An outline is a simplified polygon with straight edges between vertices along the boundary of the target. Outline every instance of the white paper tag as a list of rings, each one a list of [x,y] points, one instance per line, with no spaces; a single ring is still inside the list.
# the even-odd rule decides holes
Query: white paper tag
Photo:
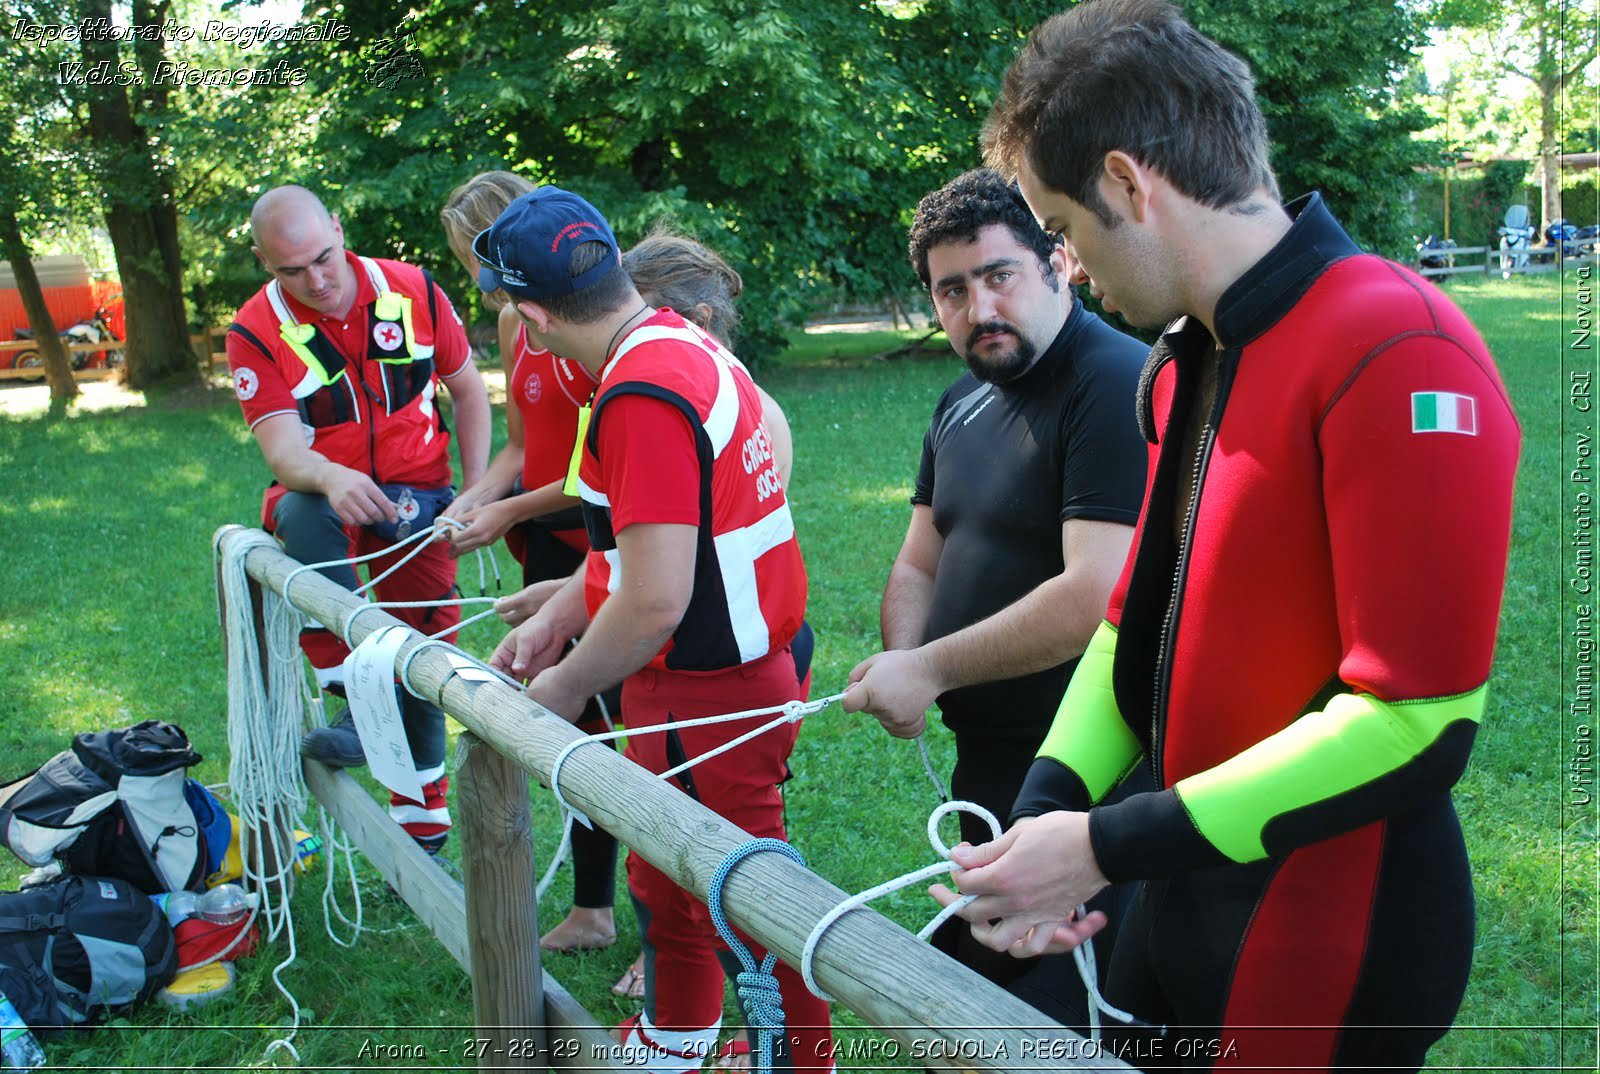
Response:
[[[422,784],[412,759],[394,686],[395,658],[410,633],[405,627],[389,626],[370,634],[344,661],[345,688],[350,707],[373,778],[392,791],[419,803],[424,800]]]
[[[446,656],[455,675],[467,682],[489,682],[500,681],[496,675],[476,661],[456,653],[447,651]]]

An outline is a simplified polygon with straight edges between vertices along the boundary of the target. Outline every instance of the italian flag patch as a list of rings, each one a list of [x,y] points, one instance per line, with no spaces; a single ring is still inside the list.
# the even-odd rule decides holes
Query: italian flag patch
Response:
[[[1411,396],[1412,430],[1417,433],[1436,432],[1476,435],[1476,401],[1472,396],[1443,392],[1414,392]]]

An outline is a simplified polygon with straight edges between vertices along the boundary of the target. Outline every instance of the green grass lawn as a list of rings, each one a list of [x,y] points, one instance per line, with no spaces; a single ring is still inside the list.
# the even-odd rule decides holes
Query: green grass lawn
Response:
[[[225,687],[210,560],[210,534],[224,522],[254,523],[265,469],[229,392],[222,390],[133,409],[0,421],[0,750],[6,779],[22,775],[68,744],[71,733],[158,717],[183,725],[207,760],[195,774],[208,783],[226,780]],[[1593,1031],[1558,1035],[1556,1025],[1594,1026],[1595,1016],[1595,812],[1562,809],[1569,754],[1562,672],[1564,566],[1563,443],[1573,437],[1562,351],[1568,320],[1555,278],[1455,283],[1451,291],[1482,329],[1502,368],[1525,432],[1510,571],[1489,712],[1457,799],[1475,866],[1479,935],[1472,984],[1457,1028],[1431,1056],[1438,1068],[1595,1067]],[[884,577],[903,534],[920,442],[933,403],[959,367],[953,356],[887,362],[867,357],[907,337],[837,333],[809,336],[759,377],[790,414],[798,454],[791,497],[811,575],[810,619],[816,628],[815,694],[836,692],[853,664],[877,648],[877,605]],[[443,1068],[470,1034],[470,983],[425,930],[366,873],[366,920],[377,929],[348,950],[324,935],[320,874],[301,884],[297,897],[297,960],[282,976],[305,1010],[298,1045],[306,1066],[381,1069],[391,1064],[360,1057],[362,1042],[426,1044]],[[791,835],[815,870],[849,891],[932,861],[922,830],[934,800],[913,744],[885,737],[875,722],[831,710],[807,719],[787,796]],[[290,1011],[271,983],[272,966],[288,954],[282,941],[245,962],[236,992],[204,1009],[180,1016],[153,1004],[101,1030],[46,1043],[53,1068],[92,1069],[255,1066]],[[604,1023],[634,1011],[607,990],[637,948],[631,914],[623,911],[618,945],[606,951],[547,957],[546,966]],[[559,818],[549,794],[534,788],[536,846],[542,855],[555,845]],[[932,912],[926,897],[907,891],[878,907],[913,929]],[[571,892],[566,870],[539,912],[544,928],[560,920]],[[485,623],[470,630],[465,647],[486,654],[500,632]],[[937,727],[928,735],[937,767],[949,771],[950,739]],[[9,859],[0,880],[12,883],[25,870]]]

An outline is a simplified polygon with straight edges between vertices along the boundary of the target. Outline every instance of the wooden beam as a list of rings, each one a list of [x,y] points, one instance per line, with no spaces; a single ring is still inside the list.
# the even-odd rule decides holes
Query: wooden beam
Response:
[[[905,1044],[932,1069],[1037,1070],[1029,1055],[1051,1054],[1053,1069],[1129,1070],[1071,1032],[868,908],[843,916],[819,944],[813,968],[820,985],[870,1023]],[[608,748],[576,749],[562,766],[561,785],[565,798],[703,901],[716,868],[731,851],[749,841],[750,835]],[[547,786],[555,758],[570,744],[587,740],[576,728],[498,680],[471,681],[457,674],[444,650],[431,646],[409,662],[408,679],[417,692],[438,702],[478,737],[521,765]],[[790,965],[799,966],[802,946],[814,925],[847,894],[780,854],[758,854],[738,865],[724,887],[724,907],[731,921]],[[294,581],[290,602],[325,624],[341,625],[362,601],[316,573],[302,572]],[[281,593],[284,580],[299,564],[275,549],[257,546],[246,554],[246,572]],[[377,628],[404,624],[378,610],[358,617],[351,640],[357,644]],[[423,642],[415,631],[401,652],[401,661]]]
[[[465,898],[460,884],[448,874],[400,828],[348,772],[327,767],[311,759],[303,759],[302,764],[306,785],[345,831],[361,846],[363,852],[385,880],[413,910],[456,961],[466,967],[470,966],[469,947],[465,918]]]
[[[390,819],[373,797],[347,773],[307,760],[302,763],[307,786],[425,924],[476,985],[466,915],[466,896],[461,885],[455,882]],[[606,1030],[553,978],[541,972],[544,1011],[543,1024],[548,1031],[550,1067],[560,1070],[622,1070],[616,1047]],[[494,1032],[494,1025],[484,1026],[485,1035]]]

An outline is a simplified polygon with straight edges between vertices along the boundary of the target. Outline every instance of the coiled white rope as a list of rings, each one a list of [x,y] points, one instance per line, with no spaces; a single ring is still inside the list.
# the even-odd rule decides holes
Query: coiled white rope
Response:
[[[238,533],[224,554],[219,541],[213,550],[221,559],[219,578],[227,646],[229,778],[230,796],[240,817],[240,833],[255,832],[248,857],[240,853],[246,883],[260,894],[260,916],[266,923],[268,942],[285,932],[289,954],[271,971],[274,985],[290,1004],[292,1013],[288,1034],[269,1043],[263,1059],[282,1049],[300,1062],[293,1040],[300,1026],[300,1006],[281,976],[297,957],[294,923],[287,898],[275,904],[274,892],[286,892],[296,857],[292,826],[285,832],[284,819],[292,818],[298,824],[305,807],[305,791],[300,779],[299,742],[304,715],[303,701],[304,679],[299,663],[269,658],[264,676],[261,661],[262,640],[256,630],[245,557],[255,547],[279,548],[277,542],[263,533]],[[267,652],[293,646],[297,627],[292,617],[281,615],[282,598],[262,587]],[[267,870],[268,839],[276,868]]]
[[[1002,830],[998,819],[983,806],[967,801],[941,803],[930,815],[927,826],[928,838],[935,850],[944,860],[892,879],[842,901],[821,918],[808,936],[802,952],[800,970],[807,987],[818,997],[828,1002],[834,1002],[833,998],[821,989],[815,980],[813,962],[818,945],[827,929],[846,914],[879,897],[940,875],[948,874],[958,867],[949,859],[949,850],[938,834],[938,821],[952,812],[967,812],[977,816],[988,824],[994,838],[999,838]],[[946,920],[972,902],[977,896],[967,895],[941,910],[918,934],[918,938],[925,940]]]

